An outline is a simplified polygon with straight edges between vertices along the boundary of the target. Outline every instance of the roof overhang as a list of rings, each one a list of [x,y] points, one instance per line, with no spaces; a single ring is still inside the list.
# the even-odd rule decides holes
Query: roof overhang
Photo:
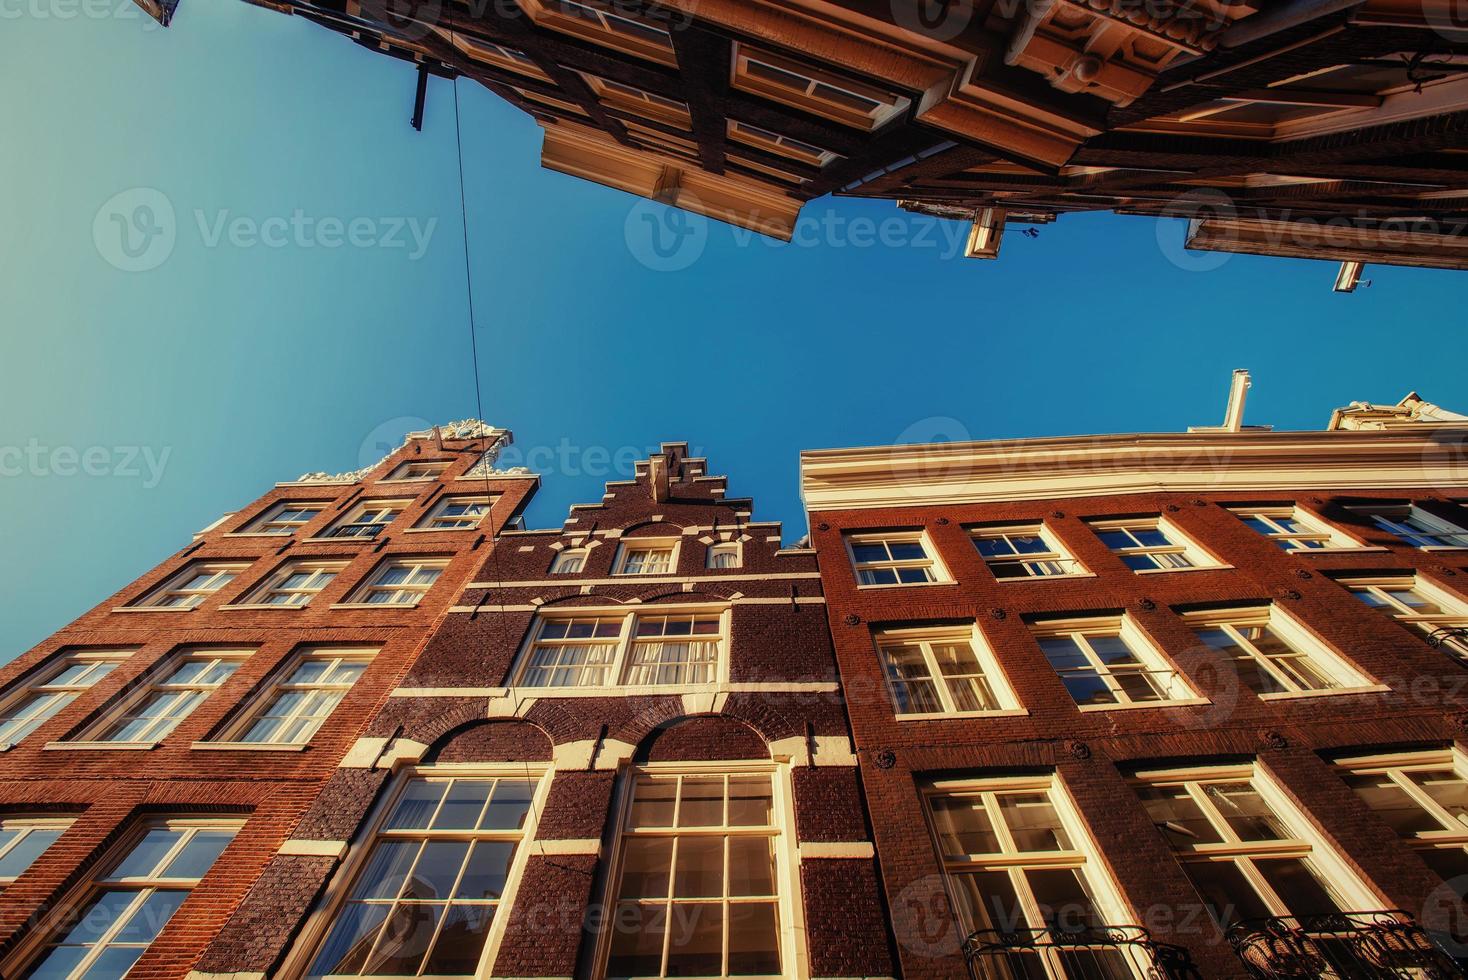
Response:
[[[1468,425],[1435,423],[1373,431],[1160,433],[1110,435],[804,451],[801,455],[801,494],[808,513],[853,509],[889,508],[1163,492],[1273,491],[1325,486],[1333,490],[1468,486]]]

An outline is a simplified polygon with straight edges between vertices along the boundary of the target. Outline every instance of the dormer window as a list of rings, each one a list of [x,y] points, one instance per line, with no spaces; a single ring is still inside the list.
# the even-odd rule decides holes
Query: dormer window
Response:
[[[588,553],[585,548],[573,548],[560,552],[553,561],[551,569],[551,574],[570,574],[579,573],[583,571]]]
[[[738,542],[725,542],[709,546],[707,557],[707,568],[712,569],[733,569],[742,566],[740,546]]]

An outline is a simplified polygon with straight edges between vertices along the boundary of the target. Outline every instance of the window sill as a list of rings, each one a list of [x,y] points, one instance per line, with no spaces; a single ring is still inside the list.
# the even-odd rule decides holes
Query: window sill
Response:
[[[474,527],[454,528],[426,528],[414,527],[405,529],[402,533],[409,534],[417,533],[421,534],[426,533],[462,533],[472,531],[482,530],[481,526]]]
[[[309,747],[309,743],[256,743],[225,741],[197,741],[190,744],[190,749],[197,750],[245,751],[282,752],[297,752],[304,751]]]
[[[1468,546],[1419,546],[1418,549],[1427,552],[1461,552],[1468,551]]]
[[[1026,709],[1001,709],[989,711],[966,711],[923,713],[897,713],[894,717],[898,722],[917,721],[928,721],[954,719],[967,719],[1021,717],[1029,716],[1030,712]]]
[[[906,588],[918,588],[935,586],[954,585],[958,584],[956,580],[935,580],[926,582],[879,584],[858,584],[857,588],[861,591]]]
[[[124,613],[128,614],[149,613],[153,614],[162,613],[184,613],[193,611],[199,607],[186,608],[157,606],[125,606],[121,607],[114,607],[111,611],[115,613]]]
[[[283,610],[300,611],[309,607],[309,603],[305,605],[286,605],[254,603],[246,604],[227,604],[217,607],[221,610]]]
[[[1362,546],[1358,547],[1342,547],[1318,549],[1291,549],[1284,553],[1293,555],[1333,555],[1367,553],[1385,553],[1391,550],[1387,548],[1378,546]]]
[[[161,745],[160,741],[144,742],[120,742],[79,740],[77,741],[54,741],[48,743],[42,748],[47,751],[87,751],[100,750],[145,751],[154,749]]]
[[[1007,583],[1031,583],[1043,581],[1066,580],[1096,578],[1096,573],[1086,572],[1079,573],[1068,573],[1052,575],[1047,575],[1000,578],[996,577],[996,581],[1002,584]]]
[[[382,479],[375,482],[379,485],[404,485],[430,483],[437,482],[443,474],[437,476],[430,476],[389,479]]]
[[[225,538],[287,538],[294,537],[294,533],[252,532],[226,532],[221,536]]]
[[[1193,698],[1181,700],[1168,700],[1153,702],[1138,702],[1123,704],[1109,704],[1077,705],[1078,710],[1082,712],[1090,712],[1124,710],[1154,709],[1211,705],[1212,701],[1206,698]]]
[[[380,533],[371,537],[355,536],[315,536],[303,539],[303,543],[335,544],[357,543],[366,544],[376,541]]]
[[[1134,570],[1134,574],[1141,575],[1146,575],[1170,573],[1181,573],[1226,570],[1232,570],[1235,566],[1224,564],[1214,564],[1210,565],[1196,565],[1180,568],[1161,568]]]
[[[1257,695],[1262,701],[1275,701],[1356,694],[1379,693],[1390,693],[1393,689],[1387,685],[1376,685],[1303,691],[1295,691],[1275,692]]]
[[[382,603],[349,603],[334,603],[328,607],[333,610],[347,610],[352,609],[375,610],[397,610],[418,608],[419,603],[405,604],[398,603],[394,604]]]

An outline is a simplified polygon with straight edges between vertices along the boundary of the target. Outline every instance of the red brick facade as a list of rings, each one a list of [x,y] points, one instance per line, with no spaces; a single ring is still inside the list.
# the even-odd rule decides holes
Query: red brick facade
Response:
[[[1198,897],[1124,776],[1129,769],[1256,759],[1379,895],[1382,908],[1401,908],[1419,916],[1440,881],[1344,784],[1325,759],[1343,750],[1448,746],[1464,738],[1468,673],[1420,634],[1369,608],[1332,578],[1346,572],[1411,572],[1451,594],[1468,598],[1468,559],[1463,551],[1424,552],[1377,528],[1342,504],[1377,499],[1412,502],[1467,527],[1468,510],[1435,487],[1341,493],[1315,485],[1295,492],[1153,493],[955,505],[813,511],[812,527],[887,895],[891,903],[903,977],[964,976],[955,926],[918,787],[927,778],[1056,772],[1092,833],[1103,865],[1142,925],[1158,939],[1184,945],[1208,978],[1247,975],[1206,915],[1183,915],[1199,909]],[[1026,625],[1035,616],[1125,612],[1210,704],[1086,713],[1078,709]],[[1178,616],[1181,607],[1273,602],[1390,691],[1265,701],[1244,686]],[[977,625],[1027,714],[1015,717],[898,720],[872,637],[878,629],[932,623]],[[1087,519],[1160,514],[1218,560],[1222,568],[1136,574],[1100,540]],[[878,588],[859,588],[843,537],[854,531],[921,528],[953,581]],[[974,525],[1042,523],[1093,576],[997,579],[983,561],[968,531]],[[1288,554],[1220,505],[1258,501],[1293,502],[1376,550]]]

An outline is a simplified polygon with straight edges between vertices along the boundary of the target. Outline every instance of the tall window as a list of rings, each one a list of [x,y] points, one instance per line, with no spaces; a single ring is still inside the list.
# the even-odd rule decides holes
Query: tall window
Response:
[[[412,481],[427,481],[436,479],[447,471],[450,465],[450,461],[409,461],[401,464],[392,471],[385,479],[389,481],[407,482]]]
[[[1174,529],[1158,518],[1130,518],[1089,522],[1103,542],[1133,571],[1143,572],[1164,571],[1213,565],[1214,561]]]
[[[708,546],[707,554],[707,567],[711,569],[733,569],[741,566],[741,550],[739,542],[723,542]]]
[[[128,650],[103,650],[99,651],[70,651],[48,663],[29,680],[23,680],[0,704],[0,745],[16,745],[106,676],[135,651]]]
[[[286,563],[243,599],[243,605],[265,605],[298,608],[305,607],[334,580],[337,575],[348,563],[343,561],[325,561],[310,559],[298,559]]]
[[[429,513],[415,526],[419,529],[430,530],[466,530],[478,528],[483,519],[489,514],[492,504],[492,497],[481,495],[479,496],[447,496],[440,499]]]
[[[609,685],[656,686],[708,684],[720,678],[727,640],[726,611],[717,609],[687,612],[545,616],[536,623],[518,675],[518,684],[529,687],[560,688],[604,687]]]
[[[847,538],[847,543],[858,583],[863,586],[875,586],[917,584],[938,581],[941,577],[936,570],[936,564],[927,547],[922,531],[853,535]]]
[[[770,771],[673,773],[644,771],[635,776],[629,813],[621,836],[616,866],[611,935],[604,974],[610,980],[626,978],[783,976],[785,952],[781,940],[783,870],[778,846],[781,834]]]
[[[352,602],[373,605],[408,607],[416,606],[432,587],[448,564],[448,559],[434,558],[399,557],[389,559],[380,564],[365,583],[354,594]]]
[[[154,671],[154,678],[97,732],[96,740],[123,743],[152,743],[160,741],[171,732],[231,676],[252,652],[247,650],[196,650],[172,657]]]
[[[309,970],[309,976],[474,976],[479,972],[494,924],[509,897],[523,860],[518,860],[521,843],[531,831],[532,804],[539,780],[523,773],[501,776],[433,775],[430,769],[403,781],[395,801],[373,835],[365,859],[357,867],[351,885]]]
[[[1039,620],[1030,625],[1043,652],[1077,704],[1082,707],[1113,707],[1192,699],[1197,696],[1163,659],[1130,620],[1125,616],[1072,620]]]
[[[400,500],[386,501],[377,500],[362,502],[355,506],[346,518],[333,525],[324,536],[335,538],[373,538],[386,529],[407,506],[409,502]]]
[[[552,574],[575,574],[583,571],[587,554],[585,549],[577,548],[560,551],[554,559],[550,570]]]
[[[230,726],[219,740],[278,745],[301,745],[307,743],[325,722],[369,665],[376,651],[320,649],[306,652],[295,658],[281,679],[271,686],[257,710],[247,713],[240,723]]]
[[[1378,528],[1392,534],[1408,544],[1421,549],[1442,548],[1468,548],[1468,532],[1444,519],[1412,505],[1363,505],[1350,508],[1370,518]]]
[[[122,978],[151,944],[234,837],[239,822],[178,819],[153,822],[131,842],[124,854],[103,874],[91,881],[86,893],[66,920],[73,925],[53,935],[26,976],[46,980]]]
[[[1468,604],[1410,575],[1340,579],[1341,583],[1366,604],[1426,634],[1430,641],[1460,659],[1468,659],[1468,635],[1458,631],[1468,628]]]
[[[621,575],[645,575],[668,574],[675,570],[676,542],[665,540],[641,540],[633,539],[624,542],[621,547],[614,573]]]
[[[1362,687],[1368,683],[1364,677],[1326,649],[1300,626],[1271,606],[1253,608],[1192,613],[1185,617],[1203,643],[1218,651],[1233,663],[1243,684],[1262,697]]]
[[[61,835],[72,822],[70,818],[40,817],[13,817],[0,820],[0,889],[11,884],[33,864]]]
[[[313,501],[289,501],[276,504],[258,517],[244,528],[242,533],[278,535],[286,536],[293,535],[296,531],[316,518],[325,507],[325,503]]]
[[[1124,922],[1126,918],[1100,867],[1085,845],[1085,832],[1071,806],[1049,776],[937,783],[923,791],[932,831],[951,897],[965,934],[982,931],[991,939],[1014,934],[1043,941],[1048,933],[1074,933],[1085,928]],[[1071,947],[1064,951],[1019,950],[1002,954],[997,962],[984,963],[996,976],[1033,978],[1102,977],[1116,978],[1135,976],[1122,953],[1115,949]]]
[[[1300,551],[1346,549],[1360,549],[1362,545],[1297,507],[1287,505],[1278,507],[1256,506],[1244,506],[1228,508],[1250,528],[1270,539],[1285,551]]]
[[[1041,524],[980,528],[972,531],[972,537],[981,556],[995,576],[1002,579],[1080,574],[1083,570],[1081,566]]]
[[[1347,784],[1444,880],[1452,881],[1468,874],[1468,799],[1468,783],[1461,760],[1450,750],[1339,760],[1338,765]]]
[[[1336,856],[1307,836],[1303,818],[1250,766],[1140,774],[1133,783],[1153,823],[1167,839],[1210,913],[1221,926],[1242,920],[1283,915],[1305,916],[1348,909],[1371,901]]]
[[[226,563],[199,561],[188,564],[179,572],[132,604],[132,608],[153,608],[183,610],[194,610],[213,594],[226,586],[249,566],[244,563]]]
[[[877,635],[877,644],[898,716],[987,712],[1018,708],[1013,695],[988,650],[976,644],[973,629],[890,630]]]

